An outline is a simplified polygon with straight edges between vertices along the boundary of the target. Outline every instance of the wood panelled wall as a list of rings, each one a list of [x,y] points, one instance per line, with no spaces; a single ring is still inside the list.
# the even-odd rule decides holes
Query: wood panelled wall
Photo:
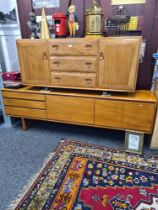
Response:
[[[153,74],[152,53],[156,52],[156,51],[158,47],[158,23],[157,25],[158,19],[158,1],[156,0],[146,0],[146,4],[127,5],[128,10],[130,11],[130,15],[133,16],[144,16],[144,21],[142,34],[144,39],[145,39],[147,44],[146,48],[145,57],[143,64],[140,64],[140,65],[137,84],[137,89],[150,89],[151,85],[152,75]],[[30,33],[29,31],[26,23],[28,19],[28,14],[32,9],[32,7],[31,0],[23,1],[25,0],[17,0],[18,9],[20,21],[21,30],[23,39],[24,38],[28,38]],[[73,0],[73,1],[77,7],[77,12],[79,20],[80,29],[78,35],[78,36],[83,37],[84,35],[84,14],[86,9],[90,7],[92,0]],[[61,7],[60,8],[50,9],[52,8],[46,9],[46,15],[51,15],[55,13],[60,11],[61,12],[66,13],[69,2],[69,0],[60,0]],[[104,16],[107,17],[111,14],[112,9],[113,9],[111,5],[111,0],[98,0],[99,1],[104,11]],[[36,15],[41,15],[41,9],[38,9],[35,11]]]

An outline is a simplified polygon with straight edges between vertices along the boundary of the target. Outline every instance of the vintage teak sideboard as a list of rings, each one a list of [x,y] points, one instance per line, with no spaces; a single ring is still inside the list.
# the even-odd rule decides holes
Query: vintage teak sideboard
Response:
[[[24,87],[17,89],[8,89],[6,88],[2,90],[6,113],[11,116],[22,118],[23,127],[25,130],[25,119],[37,119],[58,122],[83,125],[106,128],[129,130],[140,131],[151,134],[153,129],[157,104],[156,96],[151,91],[143,90],[135,90],[137,78],[141,40],[141,37],[117,37],[113,38],[87,39],[89,38],[61,39],[35,40],[25,39],[17,40],[17,44],[21,74]],[[112,94],[102,94],[106,91]]]
[[[94,92],[90,91],[87,92],[79,90],[53,89],[46,90],[40,87],[35,87],[25,86],[16,90],[6,88],[2,90],[6,113],[7,115],[22,118],[23,122],[23,126],[25,130],[25,119],[37,119],[58,122],[83,125],[106,128],[141,131],[145,133],[152,133],[155,116],[157,99],[151,91],[145,91],[141,90],[134,93],[116,93],[110,96],[102,95],[101,92]]]

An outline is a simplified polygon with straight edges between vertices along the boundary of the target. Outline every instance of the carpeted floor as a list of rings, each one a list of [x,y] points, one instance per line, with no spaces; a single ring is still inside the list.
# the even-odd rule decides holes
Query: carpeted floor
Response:
[[[21,129],[21,125],[18,123],[11,128],[0,128],[0,210],[5,210],[13,199],[16,198],[20,191],[27,183],[33,175],[37,173],[41,167],[44,161],[48,156],[56,147],[62,138],[67,139],[71,139],[101,145],[110,147],[121,148],[123,147],[124,139],[124,132],[111,130],[90,128],[86,127],[75,126],[60,124],[50,123],[46,122],[32,121],[31,124],[32,124],[28,131],[24,132]],[[151,152],[155,153],[158,151],[153,151],[149,150],[150,136],[145,135],[145,141],[144,152]]]

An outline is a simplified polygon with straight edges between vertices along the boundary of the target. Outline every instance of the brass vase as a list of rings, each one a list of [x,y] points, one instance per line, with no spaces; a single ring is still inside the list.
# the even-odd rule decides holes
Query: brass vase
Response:
[[[103,11],[101,7],[101,5],[100,7],[96,0],[93,0],[92,6],[88,9],[86,10],[85,15],[85,35],[88,36],[103,36],[104,28],[104,24]]]

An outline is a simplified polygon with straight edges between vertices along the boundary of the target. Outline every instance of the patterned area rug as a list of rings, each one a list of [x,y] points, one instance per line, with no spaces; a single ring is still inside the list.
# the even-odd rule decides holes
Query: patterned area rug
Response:
[[[119,150],[73,141],[62,141],[58,147],[55,154],[48,162],[29,190],[21,200],[15,209],[18,210],[64,210],[92,210],[90,209],[99,210],[132,210],[136,209],[143,210],[158,210],[158,156],[146,155],[142,156],[124,152]]]

